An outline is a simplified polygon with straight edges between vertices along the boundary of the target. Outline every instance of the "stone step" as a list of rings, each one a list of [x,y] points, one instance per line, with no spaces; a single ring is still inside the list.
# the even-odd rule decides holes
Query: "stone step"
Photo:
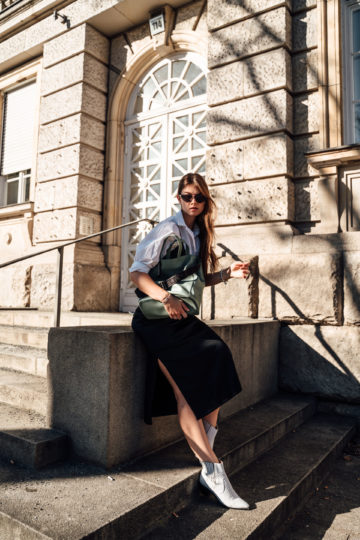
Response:
[[[100,325],[104,326],[121,324],[122,325],[130,325],[132,317],[131,313],[107,312],[62,312],[61,317],[61,326],[77,326]],[[38,327],[44,327],[48,328],[54,326],[54,313],[52,312],[29,309],[14,309],[12,310],[0,309],[0,325],[15,326]]]
[[[47,412],[47,382],[44,378],[29,374],[0,368],[0,402],[5,403],[23,409],[33,411],[46,416]]]
[[[1,505],[0,525],[11,534],[26,535],[30,530],[33,538],[64,538],[71,540],[87,537],[94,539],[114,538],[137,539],[173,512],[177,512],[196,499],[198,491],[199,464],[192,454],[185,441],[182,440],[125,466],[108,470],[81,462],[70,462],[35,473],[25,479],[18,469],[3,465],[0,469],[0,481],[4,487],[4,498]],[[296,429],[314,413],[315,403],[314,399],[292,396],[278,396],[240,412],[220,423],[220,432],[215,444],[216,453],[223,458],[227,470],[238,470],[275,445],[282,437]],[[226,510],[217,505],[218,516]]]
[[[142,536],[143,540],[163,540],[171,538],[179,539],[194,538],[206,540],[222,538],[248,540],[276,540],[281,537],[292,519],[334,467],[336,459],[355,432],[355,422],[347,417],[325,415],[322,413],[309,420],[282,440],[278,445],[231,477],[232,487],[251,505],[249,511],[228,510],[221,508],[213,495],[203,496],[199,495],[191,505],[174,515],[169,513],[169,518],[148,534]]]
[[[33,468],[40,468],[59,461],[65,459],[68,453],[68,439],[65,434],[46,427],[46,420],[44,416],[28,411],[14,407],[4,403],[0,403],[0,459],[8,462],[12,464],[18,464]]]
[[[45,349],[41,349],[19,345],[13,345],[0,343],[0,368],[2,368],[24,372],[43,377],[47,377],[47,363],[48,365],[47,352]]]
[[[0,325],[0,343],[5,344],[27,346],[46,350],[47,346],[49,329],[36,327],[18,326],[14,327],[12,326]]]

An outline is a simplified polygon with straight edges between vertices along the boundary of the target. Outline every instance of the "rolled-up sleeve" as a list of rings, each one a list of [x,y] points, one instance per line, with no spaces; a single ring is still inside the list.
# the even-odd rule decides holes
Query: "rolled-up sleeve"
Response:
[[[137,271],[147,273],[157,264],[160,258],[162,247],[166,238],[173,233],[179,234],[178,228],[176,224],[170,221],[165,221],[156,226],[139,244],[137,247],[134,261],[129,270],[131,272]]]

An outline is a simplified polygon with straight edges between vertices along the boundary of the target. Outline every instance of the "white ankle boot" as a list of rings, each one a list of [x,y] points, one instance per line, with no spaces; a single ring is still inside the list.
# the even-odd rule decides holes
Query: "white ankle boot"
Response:
[[[216,463],[201,461],[202,469],[199,480],[200,484],[212,492],[225,507],[237,509],[249,509],[249,505],[244,500],[240,498],[232,487],[224,469],[224,466],[222,462]]]
[[[215,438],[218,432],[218,429],[213,426],[208,422],[204,419],[203,422],[205,431],[210,445],[213,450],[214,442]]]

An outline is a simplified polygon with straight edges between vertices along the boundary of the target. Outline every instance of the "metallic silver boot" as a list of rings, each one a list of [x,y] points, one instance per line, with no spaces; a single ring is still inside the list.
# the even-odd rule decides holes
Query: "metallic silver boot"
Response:
[[[214,442],[215,438],[218,432],[218,428],[216,428],[204,419],[203,422],[205,431],[210,445],[213,450]]]
[[[232,487],[230,482],[224,469],[224,466],[222,462],[216,463],[201,461],[202,469],[199,480],[201,485],[211,491],[223,505],[229,508],[240,509],[249,509],[249,504],[238,496],[238,495]]]

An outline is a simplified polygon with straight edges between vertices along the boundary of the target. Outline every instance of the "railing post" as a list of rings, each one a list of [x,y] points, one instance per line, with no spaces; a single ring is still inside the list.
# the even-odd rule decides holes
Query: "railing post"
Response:
[[[63,266],[63,258],[64,246],[58,248],[57,257],[56,280],[55,298],[54,321],[54,327],[60,327],[61,307],[62,282]]]

